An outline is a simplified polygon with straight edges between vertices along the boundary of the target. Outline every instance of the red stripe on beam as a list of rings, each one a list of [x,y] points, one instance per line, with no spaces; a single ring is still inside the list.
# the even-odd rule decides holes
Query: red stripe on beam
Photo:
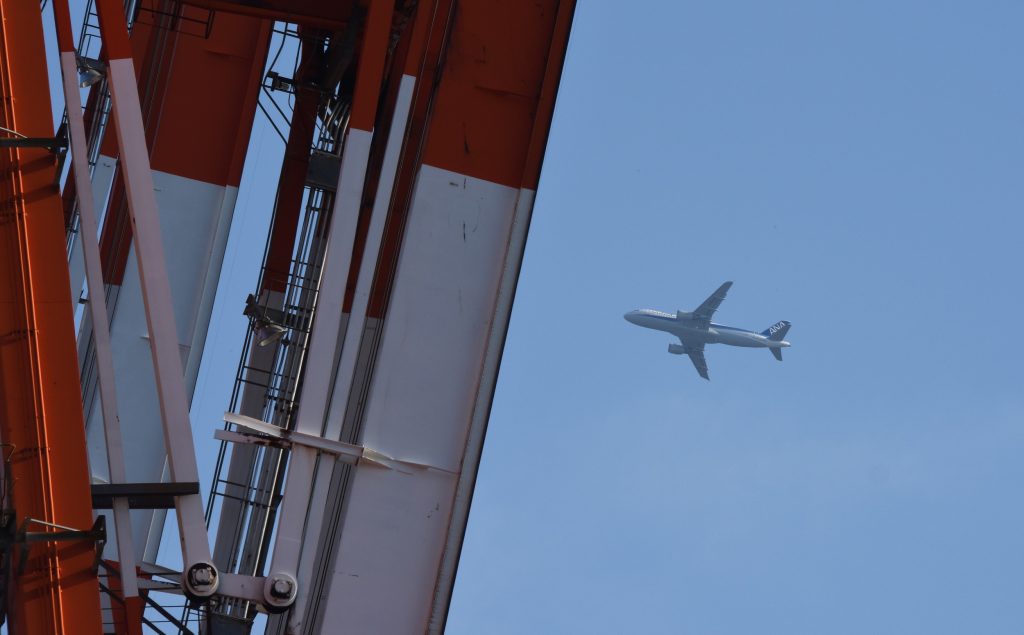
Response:
[[[422,1],[417,3],[415,16],[411,34],[408,40],[408,52],[405,58],[404,73],[422,80],[420,73],[422,67],[427,37],[437,3]]]
[[[303,194],[309,163],[319,97],[315,91],[300,89],[297,93],[279,180],[278,191],[262,283],[264,289],[283,292],[287,286]]]
[[[429,111],[436,86],[434,80],[442,61],[453,11],[453,0],[443,0],[432,2],[420,2],[416,17],[416,29],[423,28],[425,35],[419,51],[410,50],[406,68],[412,67],[416,69],[417,84],[410,113],[405,142],[396,177],[392,198],[392,209],[386,224],[375,278],[367,311],[367,316],[379,318],[383,317],[401,245],[406,220],[412,198],[413,186],[421,164],[424,139],[427,131]]]
[[[410,12],[395,18],[398,37],[385,74],[386,82],[380,102],[372,147],[369,155],[367,172],[357,231],[353,246],[353,257],[343,303],[343,312],[350,312],[358,279],[363,262],[362,258],[386,149],[392,135],[400,135],[406,141],[407,125],[400,130],[390,130],[402,79],[407,74],[402,70],[417,69],[422,61],[432,7],[429,2],[420,2]]]
[[[546,58],[547,62],[540,94],[536,109],[529,148],[527,152],[521,187],[537,190],[539,178],[547,143],[556,98],[563,68],[575,6],[575,0],[561,0],[558,5],[554,28],[551,37],[551,45]]]
[[[73,37],[71,17],[67,2],[67,0],[54,0],[52,4],[58,44],[58,48],[60,52],[72,52],[76,51],[75,43]]]
[[[394,3],[390,0],[370,0],[370,6],[363,35],[363,44],[359,58],[353,104],[350,120],[351,127],[372,132],[377,111],[381,82],[388,45]]]
[[[118,0],[96,0],[96,8],[100,24],[100,29],[107,60],[131,58],[131,48],[129,44],[127,26],[125,19],[123,4]]]

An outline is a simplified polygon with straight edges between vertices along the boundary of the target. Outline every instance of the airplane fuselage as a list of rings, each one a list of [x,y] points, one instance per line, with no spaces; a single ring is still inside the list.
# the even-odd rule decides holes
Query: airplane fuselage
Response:
[[[650,309],[640,309],[624,314],[626,320],[639,326],[669,333],[686,342],[710,344],[717,343],[742,347],[765,348],[782,348],[791,346],[789,342],[782,340],[772,340],[768,337],[756,332],[711,322],[706,328],[683,312],[672,314]]]

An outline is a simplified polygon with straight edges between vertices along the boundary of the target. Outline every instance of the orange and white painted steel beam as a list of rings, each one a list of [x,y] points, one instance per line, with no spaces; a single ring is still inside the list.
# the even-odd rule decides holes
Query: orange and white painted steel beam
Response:
[[[377,71],[364,57],[375,52],[371,27],[364,33],[350,135],[342,159],[341,179],[301,397],[297,431],[351,443],[413,469],[387,469],[379,462],[357,462],[343,488],[331,488],[334,468],[310,447],[293,446],[270,575],[295,576],[298,596],[288,619],[288,633],[343,632],[441,632],[445,618],[502,348],[574,6],[572,2],[549,1],[540,3],[422,2]],[[345,428],[362,412],[354,440],[338,438],[353,431]],[[373,131],[364,143],[352,144],[364,131]],[[360,91],[370,81],[380,88]],[[383,336],[373,339],[383,320]]]
[[[474,400],[463,459],[463,469],[456,487],[455,497],[431,612],[430,633],[443,632],[451,599],[490,412],[527,238],[532,212],[551,124],[575,7],[575,0],[562,0],[552,7],[555,13],[533,118],[532,127],[519,181],[519,197],[512,220],[494,304],[493,320],[487,336],[479,384]]]
[[[353,261],[348,274],[343,312],[349,317],[341,332],[341,345],[334,371],[334,380],[322,429],[324,438],[335,440],[341,438],[346,409],[361,370],[363,339],[380,327],[380,320],[369,312],[370,295],[389,215],[399,160],[409,139],[407,132],[413,97],[417,83],[415,73],[407,72],[408,60],[421,57],[430,16],[430,3],[420,3],[412,14],[382,74],[374,144],[365,186],[364,201],[352,255]],[[289,617],[289,628],[294,632],[313,632],[315,616],[309,614],[309,607],[323,596],[322,575],[316,571],[324,566],[316,560],[325,541],[331,542],[330,533],[325,524],[331,522],[330,505],[314,504],[308,508],[304,538],[306,546],[300,556],[298,597]],[[334,495],[330,490],[337,466],[322,460],[317,466],[311,484],[310,501],[330,501]]]
[[[0,148],[0,435],[8,468],[4,478],[15,514],[13,529],[45,530],[55,525],[85,530],[93,524],[82,412],[75,396],[78,390],[72,306],[66,290],[69,282],[65,259],[64,225],[54,155],[45,148]],[[12,635],[50,633],[100,634],[101,622],[94,542],[74,541],[30,544],[23,571],[14,559],[7,597],[8,627]],[[4,136],[54,137],[41,20],[37,2],[4,2],[0,4],[0,122]],[[17,554],[17,547],[3,557]]]
[[[149,158],[167,264],[173,315],[177,326],[176,343],[182,354],[187,399],[194,391],[248,145],[272,25],[264,19],[219,13],[207,38],[173,30],[151,17],[135,23],[128,41],[139,84],[147,87],[141,103]],[[130,482],[156,482],[165,478],[166,459],[156,383],[151,372],[150,344],[143,336],[148,330],[129,213],[125,201],[122,169],[115,180],[113,166],[119,154],[114,131],[109,126],[93,176],[94,189],[102,202],[111,188],[102,232],[101,255],[110,311],[110,328],[121,419],[133,423],[123,429],[127,477]],[[164,511],[136,510],[132,514],[137,559],[154,560],[163,527]],[[102,420],[94,385],[85,387],[88,438],[95,476],[104,479]],[[79,350],[93,350],[90,320],[83,320]],[[183,18],[204,17],[206,11],[187,7]],[[93,361],[83,354],[84,376]],[[85,233],[79,233],[78,249]]]
[[[415,177],[393,280],[377,280],[382,293],[389,289],[383,315],[384,327],[362,422],[361,444],[389,456],[432,466],[412,473],[356,466],[346,498],[321,622],[342,630],[394,632],[442,632],[500,357],[553,104],[574,4],[551,1],[539,3],[458,2],[456,19],[440,12],[434,24],[445,25],[436,62],[441,74],[429,97],[422,150],[407,148],[414,158]],[[378,265],[379,278],[389,275]]]
[[[327,250],[321,279],[300,400],[304,405],[300,408],[295,426],[297,432],[318,436],[322,434],[338,351],[343,305],[363,195],[363,191],[384,64],[389,39],[393,7],[392,0],[370,0],[357,70],[355,88],[332,213]],[[290,593],[278,600],[280,608],[293,605],[297,592],[306,590],[297,581],[300,557],[306,540],[304,535],[305,521],[317,458],[316,449],[297,445],[291,454],[268,581],[290,587]],[[300,613],[292,613],[295,620],[301,620]]]
[[[78,65],[67,0],[53,0],[53,11],[56,28],[60,63],[67,113],[75,187],[80,198],[78,205],[82,240],[85,274],[90,289],[101,290],[103,286],[99,247],[97,242],[98,226],[88,168],[86,130],[81,110],[76,107],[79,97]],[[97,291],[89,297],[88,307],[94,331],[97,370],[109,479],[112,484],[127,483],[120,423],[118,416],[113,359],[111,350],[108,315],[103,293]],[[124,622],[130,635],[141,635],[143,604],[137,587],[135,550],[133,546],[129,502],[124,498],[117,498],[112,502],[120,575],[119,586],[123,596],[125,611]]]
[[[163,426],[163,435],[171,479],[176,482],[195,482],[199,480],[183,373],[165,257],[134,68],[122,6],[117,0],[97,0],[97,7],[107,60],[107,79],[112,101],[112,117],[117,135],[120,161],[133,227],[133,239],[145,310],[149,341]],[[211,559],[200,495],[177,496],[175,502],[185,571],[182,577],[182,588],[192,597],[209,597],[215,593],[220,581]]]
[[[300,56],[293,82],[295,94],[265,257],[260,290],[257,295],[259,305],[274,310],[284,310],[310,162],[311,149],[314,145],[318,110],[326,95],[317,88],[322,66],[322,38],[311,33],[311,29],[299,26]],[[269,505],[269,495],[248,514],[245,509],[254,492],[264,492],[268,489],[261,479],[272,479],[273,462],[259,464],[259,456],[254,446],[234,445],[231,450],[214,544],[214,561],[221,569],[242,572],[254,572],[266,556],[267,545],[248,536],[247,528],[262,528],[273,524],[274,508]],[[263,417],[269,396],[260,379],[272,376],[277,355],[275,348],[256,345],[250,349],[244,368],[248,381],[242,385],[238,407],[241,415]],[[284,352],[284,366],[289,367],[302,352],[297,346]],[[289,417],[286,408],[272,408],[272,422]],[[309,289],[289,301],[303,305],[303,296],[310,296],[316,291]]]

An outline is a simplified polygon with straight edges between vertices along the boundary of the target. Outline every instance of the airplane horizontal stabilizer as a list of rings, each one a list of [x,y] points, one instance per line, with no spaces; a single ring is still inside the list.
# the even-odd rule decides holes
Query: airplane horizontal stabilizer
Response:
[[[783,358],[782,357],[782,349],[780,348],[771,348],[769,349],[776,359],[781,362]]]

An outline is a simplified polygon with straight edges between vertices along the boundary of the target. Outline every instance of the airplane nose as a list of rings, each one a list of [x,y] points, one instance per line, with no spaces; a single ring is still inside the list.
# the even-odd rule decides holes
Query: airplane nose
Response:
[[[633,323],[637,312],[634,310],[635,311],[630,311],[624,314],[624,319],[629,322]]]

